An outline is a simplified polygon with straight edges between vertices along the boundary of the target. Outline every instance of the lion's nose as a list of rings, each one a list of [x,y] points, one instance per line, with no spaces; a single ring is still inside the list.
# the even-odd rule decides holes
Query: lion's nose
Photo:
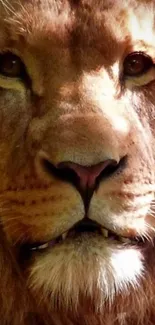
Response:
[[[113,173],[116,168],[118,164],[115,160],[109,159],[105,161],[91,166],[85,166],[71,162],[65,162],[59,163],[58,168],[62,171],[66,172],[66,178],[67,176],[70,181],[72,179],[71,174],[75,173],[75,175],[79,181],[79,186],[82,191],[84,191],[87,189],[95,189],[101,178],[108,177]]]
[[[89,203],[94,191],[96,190],[102,181],[111,177],[116,172],[122,169],[125,165],[126,158],[125,157],[117,161],[113,159],[107,159],[100,163],[88,166],[83,165],[73,162],[69,161],[65,161],[59,162],[56,166],[51,162],[47,155],[41,154],[39,159],[40,163],[41,170],[45,172],[48,177],[55,177],[71,184],[79,191],[83,199],[86,209],[89,205]]]

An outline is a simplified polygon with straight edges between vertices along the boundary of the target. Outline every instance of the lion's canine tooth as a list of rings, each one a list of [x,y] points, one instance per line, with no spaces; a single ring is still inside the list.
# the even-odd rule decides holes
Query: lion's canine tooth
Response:
[[[62,234],[62,239],[65,240],[67,236],[68,232],[67,230],[66,232]]]
[[[35,251],[39,248],[37,247],[33,247],[29,250],[34,251]]]
[[[131,240],[129,238],[123,237],[120,236],[119,239],[122,243],[126,243],[127,244],[131,243]]]
[[[107,229],[103,228],[101,228],[101,231],[104,237],[107,238],[108,238],[109,233]]]
[[[47,243],[45,243],[39,246],[38,247],[39,250],[42,250],[48,248],[49,244]]]
[[[43,250],[49,247],[49,243],[45,243],[38,246],[35,246],[31,248],[31,251]]]

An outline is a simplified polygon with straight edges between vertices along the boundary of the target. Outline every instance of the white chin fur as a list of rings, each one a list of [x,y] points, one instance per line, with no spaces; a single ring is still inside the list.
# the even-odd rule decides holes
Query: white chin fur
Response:
[[[111,303],[116,293],[123,292],[131,285],[132,289],[138,287],[138,281],[143,272],[143,263],[142,255],[138,249],[120,246],[116,243],[109,243],[99,237],[100,238],[86,238],[83,240],[77,240],[73,242],[67,242],[62,245],[55,247],[42,254],[36,254],[36,260],[32,267],[30,277],[30,286],[32,290],[37,291],[41,290],[43,299],[51,297],[51,301],[50,301],[52,308],[58,308],[65,305],[66,308],[71,307],[75,310],[79,302],[79,296],[87,297],[97,302],[96,310],[100,310],[107,299]]]

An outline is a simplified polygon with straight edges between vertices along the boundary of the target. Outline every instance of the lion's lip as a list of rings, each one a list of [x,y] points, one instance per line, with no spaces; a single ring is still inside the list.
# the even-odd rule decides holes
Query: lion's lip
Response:
[[[103,237],[105,240],[116,241],[125,245],[128,244],[138,244],[142,242],[143,241],[139,238],[131,238],[119,235],[114,232],[103,227],[99,224],[98,223],[87,218],[86,218],[76,224],[71,228],[67,231],[63,233],[59,236],[49,241],[45,242],[39,242],[27,245],[28,250],[33,251],[43,251],[56,245],[64,242],[69,239],[72,240],[82,236],[82,235],[87,234],[87,236],[94,234],[98,234],[98,235]]]

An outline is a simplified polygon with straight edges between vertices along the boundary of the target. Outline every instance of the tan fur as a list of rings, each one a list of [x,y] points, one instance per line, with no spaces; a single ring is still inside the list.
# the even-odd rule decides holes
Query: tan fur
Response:
[[[0,0],[0,53],[10,51],[20,57],[26,67],[31,83],[27,84],[18,79],[8,78],[0,75],[0,217],[2,229],[0,229],[0,324],[25,325],[36,324],[63,325],[153,325],[155,321],[155,265],[154,242],[155,219],[154,206],[155,180],[155,68],[153,67],[141,77],[122,79],[123,63],[126,56],[131,52],[140,51],[147,53],[155,64],[155,6],[153,0],[28,0]],[[121,235],[140,236],[147,240],[143,248],[122,245],[114,241],[109,242],[97,235],[85,236],[80,240],[68,241],[45,251],[34,253],[29,261],[21,264],[19,257],[19,247],[26,242],[45,242],[59,236],[84,217],[84,205],[80,194],[71,184],[57,179],[43,170],[41,161],[44,157],[55,165],[68,160],[86,166],[97,164],[109,158],[119,161],[124,155],[128,157],[127,165],[120,173],[102,181],[92,197],[89,209],[89,218]]]

